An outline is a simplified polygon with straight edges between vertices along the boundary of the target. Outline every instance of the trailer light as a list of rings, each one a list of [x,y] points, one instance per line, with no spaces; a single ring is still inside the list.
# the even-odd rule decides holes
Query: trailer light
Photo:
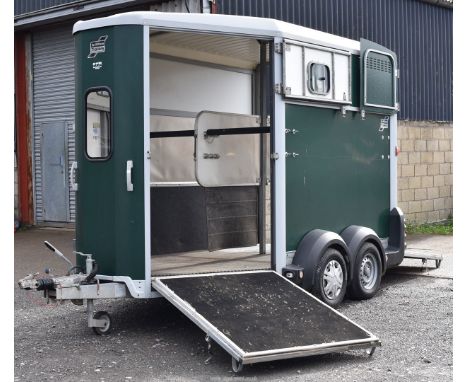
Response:
[[[398,156],[399,155],[401,151],[399,147],[397,146],[395,146],[395,156]]]
[[[303,268],[297,265],[291,264],[282,269],[282,275],[287,279],[298,285],[301,285],[303,280],[304,274]]]

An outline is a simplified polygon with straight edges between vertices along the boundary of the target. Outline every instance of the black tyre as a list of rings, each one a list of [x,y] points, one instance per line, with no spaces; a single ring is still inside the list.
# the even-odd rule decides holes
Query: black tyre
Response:
[[[379,289],[382,275],[382,264],[380,254],[376,246],[370,243],[364,243],[360,249],[356,257],[353,273],[353,279],[348,289],[350,297],[354,299],[368,299],[373,297]]]
[[[103,327],[94,327],[92,328],[94,332],[98,335],[108,335],[111,329],[111,320],[110,316],[107,312],[101,311],[99,311],[94,314],[93,318],[96,319],[100,319],[105,320],[105,326]]]
[[[347,270],[345,261],[342,255],[338,250],[329,247],[323,255],[319,262],[315,275],[315,281],[312,290],[313,294],[318,297],[327,304],[333,307],[337,306],[342,302],[346,292],[347,278]]]

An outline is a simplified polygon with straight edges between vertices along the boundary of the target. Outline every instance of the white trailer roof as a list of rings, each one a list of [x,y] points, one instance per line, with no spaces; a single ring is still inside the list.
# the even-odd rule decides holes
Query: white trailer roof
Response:
[[[118,25],[144,25],[165,30],[231,34],[269,38],[279,37],[351,51],[360,52],[360,42],[289,23],[273,19],[244,16],[221,15],[217,14],[173,13],[145,11],[115,14],[111,16],[84,21],[79,21],[74,25],[73,33],[85,30]]]

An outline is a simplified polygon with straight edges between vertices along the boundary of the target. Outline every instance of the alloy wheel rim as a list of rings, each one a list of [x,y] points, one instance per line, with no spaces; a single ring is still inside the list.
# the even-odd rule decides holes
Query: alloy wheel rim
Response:
[[[323,275],[323,290],[328,299],[333,299],[337,298],[340,294],[342,290],[343,286],[343,271],[341,266],[337,260],[331,260],[326,266]]]

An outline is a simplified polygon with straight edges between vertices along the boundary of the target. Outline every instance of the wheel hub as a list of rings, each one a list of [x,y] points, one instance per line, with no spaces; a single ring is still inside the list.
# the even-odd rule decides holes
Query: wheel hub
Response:
[[[363,257],[360,268],[360,281],[361,285],[364,289],[369,290],[374,287],[377,280],[378,271],[377,266],[377,261],[373,255],[368,254]]]
[[[334,260],[328,262],[325,268],[323,275],[323,288],[324,292],[329,299],[334,299],[339,296],[343,287],[343,271],[341,266],[338,261]]]

